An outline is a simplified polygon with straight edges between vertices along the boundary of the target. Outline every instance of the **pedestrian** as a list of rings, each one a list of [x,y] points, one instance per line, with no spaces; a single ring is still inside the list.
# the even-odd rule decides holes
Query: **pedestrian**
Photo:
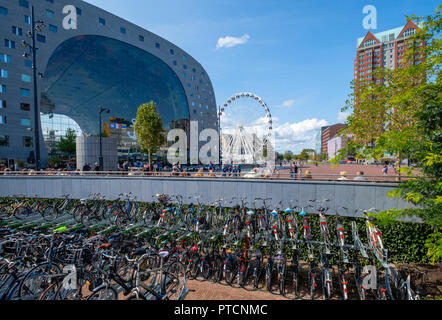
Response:
[[[388,166],[385,164],[382,170],[382,172],[384,176],[388,175]]]
[[[95,165],[94,171],[97,172],[101,170],[100,166],[98,162],[96,162]]]
[[[356,177],[355,176],[353,180],[358,181],[367,181],[367,179],[364,175],[364,172],[360,171],[361,172],[357,172],[357,176]]]
[[[84,164],[82,170],[83,171],[90,171],[91,169],[91,168],[87,162],[84,162]]]
[[[296,180],[298,177],[298,173],[299,169],[297,165],[295,164],[294,163],[294,168],[293,169],[295,177]]]

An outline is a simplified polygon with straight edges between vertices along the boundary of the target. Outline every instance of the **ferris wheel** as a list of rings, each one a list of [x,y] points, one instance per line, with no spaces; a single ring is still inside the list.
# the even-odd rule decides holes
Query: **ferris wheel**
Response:
[[[232,96],[220,107],[219,114],[220,124],[222,124],[222,135],[221,154],[224,162],[247,163],[260,163],[267,162],[264,155],[272,148],[271,142],[273,134],[273,120],[269,108],[262,98],[250,92],[242,92]],[[242,109],[242,114],[234,114],[238,109]]]

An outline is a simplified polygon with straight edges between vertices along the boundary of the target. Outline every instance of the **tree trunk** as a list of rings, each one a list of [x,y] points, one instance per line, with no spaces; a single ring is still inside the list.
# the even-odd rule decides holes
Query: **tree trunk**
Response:
[[[148,150],[148,156],[149,170],[151,169],[151,152],[152,151]]]
[[[401,155],[402,154],[398,153],[398,157],[396,165],[397,175],[396,181],[401,182]]]

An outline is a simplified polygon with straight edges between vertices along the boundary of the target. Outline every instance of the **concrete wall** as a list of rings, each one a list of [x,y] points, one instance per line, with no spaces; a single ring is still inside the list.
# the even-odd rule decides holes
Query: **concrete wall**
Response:
[[[84,162],[89,163],[93,171],[94,163],[99,162],[100,150],[100,137],[87,137],[81,136],[76,138],[76,150],[77,168],[82,169]],[[118,158],[117,145],[116,140],[112,138],[106,138],[102,137],[102,144],[103,166],[104,171],[116,171],[117,169]]]
[[[16,177],[0,176],[0,197],[4,197],[19,194],[49,198],[60,197],[65,194],[71,194],[71,198],[86,198],[91,193],[100,192],[108,199],[116,199],[120,193],[132,192],[136,196],[138,201],[150,202],[156,193],[179,194],[185,196],[185,203],[189,203],[189,196],[202,195],[200,201],[206,204],[211,204],[216,200],[222,198],[230,200],[235,197],[234,204],[240,203],[240,197],[246,197],[249,203],[256,198],[272,198],[273,205],[277,205],[283,199],[283,205],[287,206],[287,200],[297,200],[301,204],[306,204],[311,199],[330,199],[328,205],[330,214],[335,214],[334,210],[342,206],[349,208],[348,215],[355,215],[354,211],[359,208],[368,209],[374,207],[379,210],[384,210],[392,208],[404,208],[410,205],[402,200],[387,197],[387,193],[395,188],[396,184],[347,182],[341,181],[296,181],[280,180],[276,181],[266,180],[247,180],[195,178],[167,178],[121,177]],[[344,215],[344,211],[339,213]]]

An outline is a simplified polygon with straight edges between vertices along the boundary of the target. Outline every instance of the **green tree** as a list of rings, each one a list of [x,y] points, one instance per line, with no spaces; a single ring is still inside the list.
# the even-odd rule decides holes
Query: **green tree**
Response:
[[[354,90],[342,111],[353,111],[347,122],[348,128],[340,134],[352,134],[352,139],[333,161],[338,161],[350,153],[363,155],[368,158],[381,159],[386,152],[396,156],[399,174],[406,174],[413,178],[401,183],[397,189],[391,192],[390,196],[401,198],[416,205],[412,208],[389,210],[378,215],[381,224],[394,224],[399,217],[410,216],[419,217],[434,230],[427,238],[426,243],[429,257],[434,263],[442,259],[442,238],[440,229],[442,222],[442,126],[441,122],[442,106],[442,77],[440,70],[442,59],[442,42],[441,38],[442,24],[441,6],[439,6],[433,15],[424,18],[413,16],[407,18],[423,25],[422,29],[405,41],[406,51],[403,67],[393,70],[377,70],[374,78],[383,81],[385,85],[376,84],[376,81],[362,81],[351,84]],[[413,159],[417,161],[419,172],[416,176],[410,168],[400,168],[401,159]]]
[[[151,165],[151,159],[152,155],[158,151],[161,146],[165,143],[166,139],[164,130],[162,124],[162,120],[160,116],[156,110],[156,105],[152,100],[151,102],[143,104],[138,108],[136,120],[135,125],[135,131],[138,143],[144,152],[148,154],[148,160]]]
[[[66,137],[62,137],[58,145],[58,150],[69,155],[69,159],[71,156],[76,154],[76,135],[74,130],[72,129],[68,129],[65,136]]]
[[[287,152],[283,155],[283,159],[287,161],[289,161],[293,160],[293,155]]]

